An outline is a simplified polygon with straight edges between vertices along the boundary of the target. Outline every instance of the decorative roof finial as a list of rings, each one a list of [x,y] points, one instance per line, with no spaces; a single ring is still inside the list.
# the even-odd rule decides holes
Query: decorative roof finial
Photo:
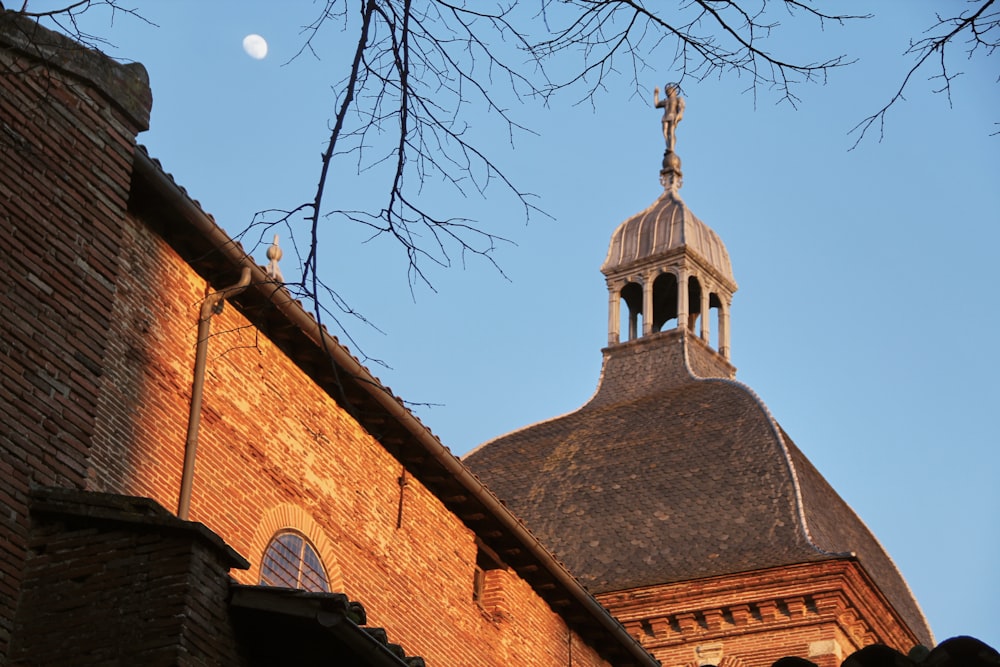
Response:
[[[275,282],[282,283],[284,282],[278,263],[282,257],[283,253],[278,244],[278,234],[275,234],[272,245],[267,250],[266,255],[269,260],[266,272],[268,277]]]
[[[675,191],[681,187],[682,182],[681,161],[674,151],[676,143],[676,132],[677,126],[682,119],[685,107],[685,101],[679,94],[680,89],[677,83],[667,83],[664,90],[666,97],[661,100],[659,95],[660,91],[658,87],[654,87],[654,108],[663,108],[662,126],[666,147],[662,164],[660,181],[666,190]]]

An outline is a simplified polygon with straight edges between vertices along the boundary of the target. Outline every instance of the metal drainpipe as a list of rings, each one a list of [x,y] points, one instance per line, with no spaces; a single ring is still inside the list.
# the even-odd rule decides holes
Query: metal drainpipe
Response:
[[[236,296],[248,286],[251,278],[251,271],[249,267],[244,266],[239,280],[236,284],[222,289],[206,297],[202,304],[199,315],[196,355],[184,461],[177,515],[182,520],[188,519],[194,473],[202,404],[206,363],[212,316],[222,312],[226,298]]]

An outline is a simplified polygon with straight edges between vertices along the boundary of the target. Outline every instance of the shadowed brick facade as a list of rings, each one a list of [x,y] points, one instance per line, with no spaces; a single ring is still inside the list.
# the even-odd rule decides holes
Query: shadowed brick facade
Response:
[[[147,124],[151,100],[144,70],[138,65],[121,66],[6,11],[0,17],[0,238],[4,253],[0,284],[0,511],[0,664],[271,664],[281,655],[294,664],[393,665],[432,665],[653,665],[654,660],[422,424],[276,283],[134,141]],[[207,296],[234,284],[247,272],[251,283],[212,317],[189,522],[176,517],[191,405],[200,307]],[[275,534],[284,529],[306,538],[318,554],[333,594],[258,587],[262,555]]]
[[[202,524],[181,522],[147,499],[89,494],[52,488],[33,492],[29,546],[32,553],[25,566],[11,658],[14,664],[120,664],[124,665],[227,664],[237,649],[234,636],[228,629],[229,568],[246,568],[248,564]]]
[[[915,644],[933,645],[930,630],[905,581],[873,535],[802,454],[753,390],[737,381],[730,361],[729,312],[736,285],[727,251],[720,238],[691,212],[678,193],[681,180],[680,161],[669,146],[659,175],[665,191],[650,207],[624,221],[613,233],[603,267],[609,289],[609,337],[597,392],[587,404],[572,413],[529,426],[486,443],[464,460],[649,651],[667,666],[700,665],[767,667],[783,656],[800,656],[824,667],[832,667],[860,648],[879,642],[906,652]]]
[[[0,515],[0,656],[9,641],[29,528],[26,509],[30,485],[56,485],[84,489],[96,422],[100,379],[108,342],[136,133],[147,128],[150,98],[144,70],[138,66],[120,67],[106,60],[96,63],[65,40],[26,21],[11,21],[4,15],[0,62],[0,243],[4,255],[0,289],[0,409],[2,456],[0,460],[0,496],[5,510]],[[107,89],[122,90],[113,100],[104,93]]]

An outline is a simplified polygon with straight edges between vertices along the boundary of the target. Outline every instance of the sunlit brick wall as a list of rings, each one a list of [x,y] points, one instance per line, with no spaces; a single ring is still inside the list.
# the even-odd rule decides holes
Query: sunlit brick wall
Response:
[[[473,534],[412,476],[401,486],[402,465],[230,304],[213,320],[190,519],[203,522],[252,563],[248,573],[233,573],[242,583],[257,583],[261,557],[268,535],[280,522],[307,535],[321,534],[319,553],[345,593],[366,605],[370,625],[385,626],[391,639],[435,665],[566,665],[571,653],[576,666],[603,664],[582,639],[571,636],[562,620],[516,575],[506,571],[503,588],[507,612],[498,615],[472,599],[476,547]],[[177,508],[193,371],[198,311],[207,286],[152,230],[133,218],[123,232],[119,287],[110,321],[109,353],[101,386],[91,478],[91,489],[152,497],[167,508]]]

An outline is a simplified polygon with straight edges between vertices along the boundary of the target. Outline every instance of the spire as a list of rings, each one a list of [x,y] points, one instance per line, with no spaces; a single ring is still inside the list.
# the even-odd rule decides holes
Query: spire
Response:
[[[269,279],[279,283],[284,282],[278,263],[284,254],[278,244],[279,235],[275,233],[272,245],[267,250],[266,255],[269,261],[266,272]]]
[[[684,99],[679,96],[679,85],[675,83],[667,83],[664,90],[666,97],[661,100],[659,95],[660,91],[658,87],[654,88],[654,108],[663,108],[662,127],[666,145],[660,173],[660,181],[666,191],[675,193],[682,185],[681,161],[675,152],[677,126],[682,119],[685,107]]]
[[[666,145],[660,177],[664,190],[652,205],[621,223],[612,234],[607,256],[601,270],[606,277],[609,293],[609,347],[673,328],[681,330],[682,337],[698,337],[728,365],[729,355],[729,313],[733,295],[737,288],[727,250],[718,235],[692,213],[677,193],[682,184],[681,161],[675,152],[677,126],[683,117],[685,102],[679,95],[679,85],[668,82],[663,99],[658,88],[654,89],[654,108],[663,109],[662,130]]]

